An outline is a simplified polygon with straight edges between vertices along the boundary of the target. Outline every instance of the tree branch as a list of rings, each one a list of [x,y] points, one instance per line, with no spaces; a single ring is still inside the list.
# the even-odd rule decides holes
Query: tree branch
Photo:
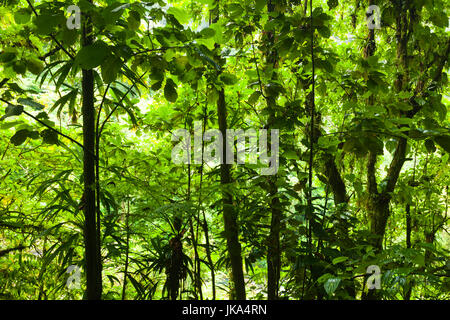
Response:
[[[64,48],[60,42],[51,34],[50,35],[50,36],[61,49],[73,60],[74,58],[74,56]],[[28,4],[32,10],[36,17],[38,17],[39,16],[37,12],[32,4],[29,0],[26,0]]]

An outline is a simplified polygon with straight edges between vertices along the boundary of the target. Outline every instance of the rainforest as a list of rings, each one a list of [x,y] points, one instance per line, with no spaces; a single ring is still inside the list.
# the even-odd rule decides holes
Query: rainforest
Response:
[[[104,0],[0,0],[0,300],[450,300],[450,215],[448,205],[450,134],[448,60],[450,55],[449,0],[160,0],[138,1]],[[205,314],[214,314],[216,308],[203,306]]]

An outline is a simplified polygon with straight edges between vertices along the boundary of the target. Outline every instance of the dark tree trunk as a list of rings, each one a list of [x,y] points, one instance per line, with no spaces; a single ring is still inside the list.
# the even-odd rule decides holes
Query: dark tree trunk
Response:
[[[232,298],[242,300],[246,300],[245,283],[241,251],[241,246],[239,240],[239,229],[237,221],[237,213],[233,205],[233,198],[231,193],[225,189],[232,181],[230,169],[231,165],[226,163],[227,155],[226,130],[227,128],[227,112],[224,88],[220,89],[217,104],[217,109],[219,129],[222,134],[222,161],[220,167],[220,172],[221,186],[223,187],[222,198],[224,225],[224,229],[228,252],[231,263],[231,272],[233,285]],[[215,8],[210,12],[214,22],[217,22],[219,18],[219,1],[215,1]],[[214,58],[221,60],[220,55]],[[220,48],[216,43],[216,51]],[[219,76],[221,71],[216,75]]]
[[[215,269],[211,254],[211,247],[210,240],[208,223],[206,217],[203,207],[201,207],[202,201],[202,193],[203,175],[203,171],[204,167],[203,158],[205,143],[202,138],[202,145],[201,152],[202,156],[200,170],[200,180],[199,195],[199,199],[198,210],[202,212],[202,228],[205,235],[205,249],[211,276],[212,288],[211,287],[212,293],[212,300],[216,300],[216,296],[215,273]],[[202,136],[204,135],[206,128],[207,117],[206,106],[203,111],[202,132]],[[200,221],[197,222],[200,223]]]
[[[281,265],[280,244],[280,225],[282,213],[280,206],[280,199],[276,196],[278,191],[274,181],[275,179],[270,179],[269,189],[269,194],[271,198],[270,204],[272,216],[271,219],[268,248],[267,260],[268,276],[268,300],[273,300],[278,299],[279,282]]]
[[[267,283],[268,300],[274,300],[278,299],[279,282],[281,265],[280,238],[280,234],[282,214],[281,204],[278,197],[277,176],[276,174],[268,179],[268,191],[270,199],[271,222],[270,226],[270,230],[268,238],[267,267],[268,278]],[[272,80],[277,80],[277,75],[276,70],[278,59],[277,51],[273,47],[275,43],[275,36],[271,31],[267,35],[268,48],[270,49],[266,53],[266,65],[274,70],[271,77]],[[274,114],[277,107],[276,102],[277,94],[266,96],[267,107],[272,112],[269,116],[267,130],[271,130],[270,125],[274,120]],[[275,8],[273,2],[268,0],[267,9],[269,13],[273,12]]]
[[[233,199],[231,194],[227,191],[225,189],[231,182],[230,165],[225,163],[226,155],[226,131],[227,127],[226,118],[226,107],[224,90],[223,87],[219,93],[219,97],[217,105],[219,128],[223,137],[223,160],[220,166],[220,170],[221,184],[224,188],[222,192],[222,197],[224,224],[225,234],[229,256],[231,261],[232,275],[234,286],[234,298],[241,300],[245,300],[246,296],[245,289],[245,284],[241,252],[241,246],[239,242],[239,230],[237,222],[237,214],[233,204]]]
[[[411,231],[412,233],[411,226],[411,217],[410,210],[410,206],[409,202],[406,206],[406,248],[411,248]]]
[[[130,201],[131,200],[127,199],[127,209],[125,219],[126,239],[126,246],[125,259],[124,276],[124,280],[122,290],[122,300],[126,300],[126,289],[128,273],[129,259],[129,253],[130,243],[129,245],[130,237],[129,219],[130,211]]]
[[[84,152],[83,165],[84,187],[84,205],[83,207],[85,219],[84,234],[87,289],[87,299],[92,300],[96,300],[101,299],[102,286],[101,269],[101,262],[97,234],[96,211],[96,202],[95,187],[96,183],[95,170],[95,142],[96,138],[95,131],[94,85],[94,78],[93,69],[88,70],[82,70],[82,93],[83,99],[82,104],[83,126],[83,140]],[[93,44],[92,28],[92,24],[89,18],[83,30],[83,46],[87,46]]]

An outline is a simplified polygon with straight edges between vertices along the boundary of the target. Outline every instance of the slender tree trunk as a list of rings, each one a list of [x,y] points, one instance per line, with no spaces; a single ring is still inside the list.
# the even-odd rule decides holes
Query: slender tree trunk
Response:
[[[200,260],[198,252],[198,240],[194,231],[193,219],[191,216],[189,219],[189,226],[191,237],[192,244],[194,249],[194,285],[195,295],[197,299],[203,300],[203,297],[201,285],[201,277]]]
[[[46,298],[45,289],[45,283],[46,282],[42,281],[39,286],[39,289],[38,300],[42,300],[43,297]],[[44,257],[46,255],[46,251],[47,235],[44,236],[44,237],[42,253],[42,257]]]
[[[278,196],[277,175],[275,175],[268,178],[268,191],[270,199],[271,222],[268,239],[267,266],[267,284],[268,300],[274,300],[278,299],[279,284],[281,264],[280,239],[280,235],[282,212],[280,200]],[[275,69],[276,69],[278,57],[276,50],[272,48],[275,43],[275,36],[271,31],[267,35],[267,41],[269,50],[266,53],[266,62],[267,66],[274,69],[271,78],[272,80],[276,80],[277,76]],[[269,96],[266,96],[267,107],[271,112],[268,121],[270,125],[273,121],[273,115],[277,107],[276,102],[277,94]],[[272,1],[268,1],[267,6],[268,13],[272,13],[274,11],[275,7]],[[271,129],[269,126],[267,126],[267,130]]]
[[[233,198],[229,191],[225,190],[232,181],[231,178],[230,165],[225,163],[226,155],[226,131],[227,127],[226,118],[227,117],[226,112],[225,93],[223,87],[219,92],[219,97],[217,105],[219,128],[223,137],[223,160],[220,169],[221,184],[223,188],[222,195],[223,213],[225,234],[229,256],[231,261],[232,276],[234,285],[234,298],[240,300],[245,300],[246,296],[245,289],[245,284],[241,252],[241,246],[239,240],[239,230],[237,220],[237,213],[233,205]]]
[[[280,241],[280,225],[282,213],[280,207],[280,201],[277,195],[278,190],[273,180],[275,179],[271,179],[269,187],[270,189],[269,194],[271,198],[270,205],[272,214],[269,237],[267,258],[268,286],[268,300],[273,300],[278,299],[278,294],[281,264]]]
[[[87,299],[92,300],[101,299],[102,286],[101,269],[101,261],[98,243],[96,217],[96,202],[95,187],[96,183],[95,170],[95,119],[94,96],[94,78],[93,69],[88,70],[82,70],[82,93],[83,99],[82,104],[83,126],[83,140],[84,152],[83,165],[84,187],[84,205],[83,207],[85,219],[84,233],[87,288]],[[83,29],[83,46],[88,46],[93,43],[92,26],[92,21],[88,18]]]
[[[130,232],[129,223],[130,205],[130,201],[131,200],[127,199],[127,208],[125,220],[126,234],[126,255],[125,259],[124,276],[124,280],[122,290],[122,300],[126,300],[126,289],[128,273],[129,259],[129,248]]]
[[[200,178],[199,195],[199,199],[198,210],[202,212],[202,216],[203,220],[202,224],[202,228],[205,235],[205,249],[211,276],[212,288],[211,286],[212,292],[212,296],[213,294],[212,300],[216,299],[215,273],[214,264],[211,255],[211,247],[210,242],[209,229],[207,221],[205,212],[202,206],[202,196],[203,174],[203,170],[204,166],[203,162],[204,146],[205,144],[202,138],[202,143],[201,152],[202,156],[200,170]],[[204,135],[206,128],[207,115],[206,104],[203,111],[202,132],[202,136]]]
[[[210,241],[209,234],[209,230],[206,218],[205,212],[202,208],[203,219],[203,223],[202,225],[205,236],[206,248],[205,246],[206,251],[206,255],[208,260],[208,262],[210,269],[212,286],[211,291],[212,289],[212,296],[213,294],[212,300],[216,300],[216,294],[215,277],[215,273],[214,264],[211,255]]]
[[[219,129],[222,134],[222,162],[220,166],[220,172],[221,186],[223,187],[222,196],[224,227],[228,253],[231,261],[231,269],[233,284],[232,297],[241,301],[246,299],[245,284],[241,251],[241,246],[239,240],[239,229],[237,221],[238,214],[233,205],[233,198],[231,193],[226,190],[232,181],[231,174],[231,165],[226,163],[227,155],[226,130],[227,128],[227,111],[225,97],[225,89],[221,87],[217,103],[217,109]],[[213,18],[213,22],[217,22],[219,18],[219,1],[214,2],[216,5],[211,14]],[[219,47],[216,43],[216,51]],[[216,56],[216,59],[220,59],[220,56]],[[219,76],[221,71],[216,75]]]
[[[411,218],[410,209],[410,205],[409,202],[406,206],[406,248],[411,248]]]
[[[192,243],[194,251],[194,290],[197,300],[198,298],[197,293],[202,301],[203,297],[201,285],[201,272],[200,259],[198,251],[198,232],[194,232],[193,216],[189,216],[189,228],[190,230]],[[190,201],[191,199],[191,167],[189,162],[188,167],[188,191],[187,200]],[[199,222],[197,218],[197,226]]]

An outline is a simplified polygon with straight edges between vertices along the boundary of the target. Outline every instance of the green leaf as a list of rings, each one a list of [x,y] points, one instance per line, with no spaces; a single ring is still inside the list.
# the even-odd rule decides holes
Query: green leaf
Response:
[[[11,137],[10,142],[16,146],[18,146],[25,142],[25,141],[28,137],[30,133],[30,131],[26,129],[23,129],[18,131]]]
[[[35,110],[41,110],[45,108],[45,106],[32,100],[33,99],[25,98],[20,98],[16,101],[18,101],[18,103],[32,107]]]
[[[164,89],[164,95],[165,97],[168,101],[173,103],[176,102],[178,96],[175,83],[170,78],[166,80],[166,83]]]
[[[430,20],[434,23],[433,24],[439,27],[445,28],[448,27],[448,23],[449,23],[447,14],[445,12],[441,11],[437,11],[431,16]]]
[[[242,6],[238,3],[232,3],[227,6],[228,12],[229,10],[230,17],[234,19],[237,18],[243,14],[244,10]]]
[[[329,273],[326,273],[322,275],[317,279],[317,281],[320,285],[320,283],[325,283],[328,279],[333,278],[333,275]]]
[[[332,264],[334,265],[345,261],[348,260],[348,257],[344,256],[340,256],[342,257],[338,257],[332,260]]]
[[[5,50],[5,51],[0,54],[0,63],[7,63],[13,61],[16,57],[16,52],[9,52]]]
[[[223,73],[219,76],[219,80],[223,82],[226,85],[232,85],[236,83],[237,83],[238,80],[236,76],[232,74],[228,73]]]
[[[180,24],[187,24],[189,21],[189,16],[186,11],[180,8],[174,7],[170,7],[167,11],[168,14],[172,14]]]
[[[205,38],[205,39],[214,37],[216,33],[214,29],[208,27],[203,29],[199,32],[200,37]]]
[[[117,77],[117,75],[121,69],[122,63],[121,59],[114,56],[109,56],[104,62],[101,67],[101,72],[102,78],[105,83],[110,83],[114,81]]]
[[[353,153],[359,157],[360,157],[364,156],[367,152],[368,151],[365,145],[358,139],[354,137],[349,137],[345,142],[343,146],[344,151]]]
[[[27,60],[27,67],[30,72],[35,75],[39,75],[43,70],[44,68],[44,64],[41,60],[34,58]]]
[[[14,105],[10,104],[6,107],[5,112],[5,114],[0,120],[4,120],[4,119],[12,116],[16,116],[20,115],[23,111],[23,106],[19,105]]]
[[[26,71],[27,65],[26,61],[22,60],[14,62],[13,66],[13,70],[18,74],[24,75]]]
[[[75,65],[79,65],[83,69],[89,70],[94,68],[102,64],[110,52],[109,48],[107,44],[101,41],[98,41],[93,44],[88,46],[83,47],[78,53],[75,58]]]
[[[413,108],[411,104],[403,102],[398,102],[394,107],[399,110],[404,111],[408,111],[412,109]]]
[[[43,142],[49,144],[58,144],[58,134],[54,131],[50,129],[44,129],[40,134],[43,139]]]
[[[386,149],[392,154],[393,154],[396,148],[398,143],[397,142],[396,140],[392,139],[391,139],[387,141],[386,140],[385,145]]]
[[[40,14],[35,18],[34,23],[37,29],[37,33],[41,35],[47,35],[53,32],[56,27],[59,23],[64,23],[65,19],[63,15],[61,14],[54,15],[48,14]]]
[[[14,19],[17,24],[24,24],[28,22],[30,20],[31,16],[29,10],[25,9],[20,9],[14,13]]]
[[[127,19],[127,23],[130,30],[138,30],[140,26],[140,22],[141,18],[140,14],[136,11],[130,11],[129,16]]]
[[[442,135],[434,137],[434,141],[447,152],[450,153],[450,136],[446,135]]]
[[[338,6],[339,2],[338,4],[338,0],[327,0],[327,4],[329,8],[329,9],[333,9]]]
[[[7,129],[11,128],[15,126],[24,123],[21,121],[13,121],[11,122],[7,122],[3,123],[0,125],[0,129],[4,130]]]
[[[436,150],[435,144],[434,144],[433,140],[429,139],[428,138],[425,142],[425,146],[429,154],[430,153],[434,153]]]
[[[341,279],[336,277],[337,278],[331,278],[326,281],[324,285],[324,288],[328,295],[332,295],[336,290],[338,288],[339,284],[341,281]]]
[[[382,155],[383,153],[383,149],[384,145],[382,141],[376,137],[374,136],[369,136],[367,137],[362,139],[363,143],[364,143],[364,147],[370,150],[376,154]]]
[[[285,150],[283,153],[283,154],[286,159],[297,160],[299,159],[299,157],[296,151],[291,149],[289,150]]]
[[[158,91],[162,86],[162,82],[164,81],[158,81],[156,82],[151,85],[151,89],[154,91]]]
[[[252,104],[256,103],[261,95],[261,92],[260,91],[256,91],[252,93],[248,100],[249,105],[250,104]]]
[[[329,28],[325,26],[321,26],[323,27],[318,28],[318,30],[322,37],[327,38],[329,38],[331,36],[331,32]]]
[[[423,254],[419,254],[414,257],[413,262],[418,265],[420,266],[418,267],[424,267],[425,265],[425,256]]]
[[[65,28],[62,33],[62,38],[65,45],[70,46],[71,46],[75,44],[77,40],[79,35],[79,31],[76,29],[69,29]]]

